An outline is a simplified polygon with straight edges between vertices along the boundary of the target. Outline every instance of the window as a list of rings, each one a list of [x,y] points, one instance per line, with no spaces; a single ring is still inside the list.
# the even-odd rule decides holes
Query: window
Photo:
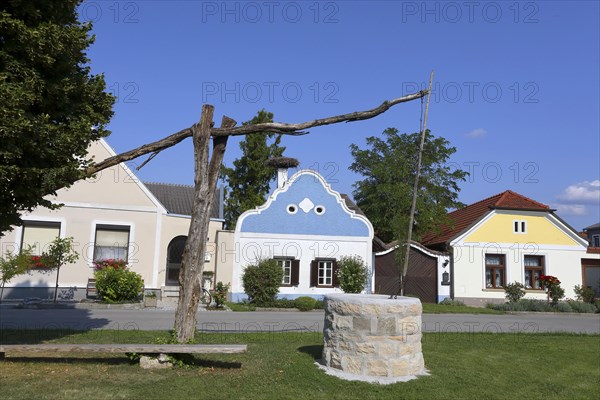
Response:
[[[280,259],[282,260],[277,260],[278,265],[283,269],[283,275],[282,284],[285,285],[290,285],[291,283],[291,260],[289,259]]]
[[[515,220],[514,222],[513,220],[513,233],[526,233],[526,227],[527,229],[526,221],[519,220]]]
[[[311,286],[316,287],[333,287],[339,285],[337,277],[337,264],[336,260],[332,259],[325,259],[323,260],[314,260],[311,264]]]
[[[502,288],[503,285],[505,285],[505,256],[500,254],[485,254],[485,276],[486,288]]]
[[[130,228],[129,226],[97,225],[96,228],[96,234],[94,248],[94,260],[111,259],[117,259],[128,260],[128,252]]]
[[[24,221],[22,231],[21,250],[30,248],[32,252],[32,255],[42,255],[43,251],[47,250],[48,245],[56,238],[60,236],[60,222]]]
[[[540,276],[544,274],[544,256],[539,256],[525,255],[524,257],[525,287],[529,289],[542,289],[539,280]]]
[[[299,260],[295,260],[290,258],[275,259],[284,272],[282,282],[282,286],[297,286],[299,283]]]
[[[593,247],[600,247],[600,235],[594,235],[592,236],[591,245]]]

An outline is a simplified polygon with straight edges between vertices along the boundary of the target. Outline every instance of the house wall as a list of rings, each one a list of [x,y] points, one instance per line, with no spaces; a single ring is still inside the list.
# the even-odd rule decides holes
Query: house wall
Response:
[[[128,256],[131,269],[142,276],[146,287],[155,288],[158,280],[159,261],[166,250],[162,245],[162,231],[165,217],[166,211],[143,185],[138,184],[132,172],[121,164],[96,175],[93,179],[78,181],[69,188],[59,190],[52,200],[65,205],[57,210],[38,208],[23,216],[23,220],[42,221],[56,221],[61,223],[60,236],[65,237],[73,237],[75,250],[81,255],[76,263],[61,268],[59,284],[63,298],[77,300],[85,297],[85,290],[88,278],[93,277],[93,260],[96,225],[100,224],[113,225],[126,225],[130,227]],[[56,272],[51,273],[32,270],[28,274],[16,277],[8,283],[4,293],[4,298],[20,298],[33,297],[48,298],[53,297],[56,277]],[[6,233],[0,240],[0,248],[4,255],[8,250],[14,254],[20,251],[23,227],[15,227],[13,231]],[[103,140],[91,144],[89,154],[99,161],[115,154]],[[187,234],[187,228],[181,228],[183,233]],[[172,227],[174,232],[181,227]]]
[[[581,239],[556,219],[547,213],[541,213],[522,211],[494,211],[464,234],[451,242],[454,265],[454,298],[473,305],[483,305],[487,302],[504,302],[504,290],[486,288],[485,279],[485,253],[505,254],[506,270],[505,283],[524,282],[524,255],[544,255],[545,267],[544,274],[556,276],[560,281],[566,297],[575,298],[573,287],[582,283],[581,260],[585,256],[586,248]],[[547,299],[547,294],[541,290],[527,290],[526,298],[537,299]],[[515,220],[526,222],[526,233],[513,233],[513,224]]]
[[[216,268],[214,281],[215,283],[220,281],[226,284],[231,284],[233,279],[233,270],[234,262],[237,252],[236,254],[234,243],[234,232],[229,230],[217,230],[216,235],[216,253],[215,258]],[[228,294],[228,300],[231,300],[231,289]]]
[[[317,258],[333,258],[338,259],[342,256],[360,256],[366,264],[369,271],[368,291],[371,291],[374,284],[373,279],[373,269],[371,249],[371,243],[366,241],[362,238],[342,236],[337,237],[331,236],[247,234],[240,238],[236,244],[240,260],[236,260],[239,270],[232,276],[232,301],[241,301],[247,299],[243,289],[242,276],[246,266],[251,265],[261,258],[292,257],[300,260],[299,279],[299,286],[280,286],[278,297],[291,299],[301,296],[309,296],[321,299],[326,293],[342,293],[340,288],[328,288],[310,287],[310,263]]]
[[[162,219],[160,246],[160,250],[158,256],[157,281],[156,288],[165,286],[166,280],[166,274],[168,251],[168,246],[173,239],[179,236],[187,236],[189,232],[191,217],[178,215],[164,215]],[[216,250],[216,241],[217,231],[221,229],[223,224],[222,220],[210,220],[209,225],[206,261],[204,265],[204,272],[214,272],[217,260],[215,256]]]
[[[370,292],[374,289],[372,248],[373,228],[367,218],[350,210],[338,192],[332,190],[328,183],[316,171],[302,169],[285,182],[278,182],[281,186],[270,195],[265,204],[253,210],[245,211],[237,221],[233,246],[235,250],[234,267],[232,278],[232,299],[237,302],[246,298],[243,288],[242,279],[245,268],[259,259],[286,256],[299,260],[299,284],[295,286],[281,286],[279,297],[294,298],[300,296],[312,296],[321,299],[325,293],[340,292],[338,287],[310,287],[310,272],[311,262],[317,258],[330,258],[339,260],[341,256],[360,256],[368,267],[370,277],[366,291]]]

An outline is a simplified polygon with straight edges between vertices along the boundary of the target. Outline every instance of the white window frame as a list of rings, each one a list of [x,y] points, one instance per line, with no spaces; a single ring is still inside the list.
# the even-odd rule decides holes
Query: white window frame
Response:
[[[512,229],[513,227],[513,233],[518,234],[526,234],[527,232],[527,221],[525,220],[513,220]]]
[[[38,216],[25,216],[21,218],[25,222],[34,222],[60,223],[60,228],[59,237],[64,240],[67,226],[65,218],[58,218]],[[22,246],[23,230],[23,226],[18,226],[15,230],[15,246],[12,250],[12,255],[18,255]],[[2,251],[9,251],[11,250],[5,249],[3,246]]]
[[[318,286],[326,286],[328,287],[333,286],[333,278],[334,260],[318,260],[317,269],[317,282]],[[329,277],[327,277],[327,271],[330,270],[331,272]]]
[[[600,247],[600,235],[596,234],[598,235],[592,235],[591,243],[591,247]]]
[[[129,239],[127,253],[127,263],[132,264],[138,260],[132,258],[136,250],[135,237],[135,224],[131,221],[118,221],[98,220],[94,220],[91,225],[90,240],[87,255],[88,266],[93,269],[94,265],[94,259],[97,227],[106,225],[113,226],[119,226],[124,228],[129,227]]]
[[[283,270],[283,276],[281,284],[284,285],[291,286],[292,264],[292,259],[290,258],[277,258],[274,260],[276,260],[278,264]]]

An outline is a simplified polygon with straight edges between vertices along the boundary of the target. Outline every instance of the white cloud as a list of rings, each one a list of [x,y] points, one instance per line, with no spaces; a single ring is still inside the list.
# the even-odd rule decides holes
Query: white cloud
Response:
[[[585,205],[577,204],[555,204],[554,207],[557,211],[558,215],[562,215],[581,216],[587,214],[587,210]]]
[[[600,180],[590,181],[586,181],[574,184],[569,186],[560,194],[556,197],[560,200],[567,203],[575,203],[579,204],[583,203],[592,204],[600,204]]]
[[[477,128],[473,130],[464,135],[470,138],[479,138],[483,137],[487,135],[487,131],[485,129],[481,128]]]

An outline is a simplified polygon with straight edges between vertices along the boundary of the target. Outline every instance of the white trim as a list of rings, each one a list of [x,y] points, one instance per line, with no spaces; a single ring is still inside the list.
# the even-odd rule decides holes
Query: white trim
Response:
[[[462,243],[464,239],[474,232],[496,214],[501,215],[543,216],[547,217],[548,220],[566,235],[582,246],[572,245],[543,246],[551,249],[580,250],[587,248],[589,242],[571,230],[558,219],[555,215],[548,211],[535,211],[513,210],[491,210],[475,224],[466,230],[461,234],[452,239],[449,244],[453,247]]]
[[[319,182],[320,182],[328,194],[333,195],[336,199],[337,203],[341,206],[343,211],[353,219],[359,219],[367,226],[369,233],[368,237],[372,239],[374,235],[374,230],[370,221],[365,217],[349,209],[346,204],[340,193],[332,189],[325,179],[317,172],[309,169],[305,169],[297,172],[288,180],[283,188],[278,188],[269,196],[264,204],[255,208],[242,213],[238,219],[236,225],[236,234],[239,232],[245,218],[251,215],[260,215],[265,210],[269,208],[272,202],[276,200],[280,193],[285,193],[289,189],[298,178],[304,175],[311,175]],[[245,231],[243,235],[247,235]]]
[[[162,214],[157,214],[156,227],[154,255],[154,260],[152,274],[152,287],[157,289],[158,278],[160,249],[162,234],[162,218],[163,220]]]
[[[296,234],[284,234],[262,233],[244,232],[244,236],[235,239],[279,239],[283,241],[303,240],[317,242],[333,242],[337,241],[356,242],[367,243],[366,237],[360,236],[340,236],[318,235]]]
[[[44,216],[28,215],[21,217],[22,221],[37,222],[52,222],[60,224],[59,233],[59,237],[63,240],[66,236],[67,223],[65,218],[50,217]],[[15,227],[15,248],[12,255],[18,255],[20,251],[22,243],[23,229],[23,225]]]
[[[122,205],[110,204],[92,203],[60,201],[53,200],[52,203],[55,204],[63,204],[65,208],[83,208],[100,209],[120,211],[131,211],[140,212],[157,213],[160,211],[152,207],[140,206]]]
[[[132,253],[131,249],[131,245],[135,243],[135,224],[133,221],[113,220],[95,220],[95,219],[91,221],[90,244],[92,245],[89,247],[87,252],[88,264],[89,268],[93,268],[93,259],[95,247],[95,243],[96,231],[98,225],[129,226],[129,238],[127,256],[127,261],[129,265]]]
[[[137,184],[137,185],[149,199],[158,209],[159,213],[160,212],[166,215],[167,211],[164,207],[152,193],[134,173],[129,168],[124,162],[118,164],[126,173],[133,182]],[[106,140],[100,137],[99,142],[111,156],[116,156],[117,154],[112,147],[108,144]]]
[[[509,266],[509,252],[503,252],[495,253],[491,252],[487,253],[485,251],[482,255],[482,261],[483,265],[482,274],[482,290],[502,290],[502,287],[498,288],[494,287],[488,288],[486,285],[486,254],[495,255],[504,255],[504,284],[510,283]]]
[[[461,242],[452,244],[452,248],[462,248],[484,249],[492,246],[496,246],[502,249],[514,250],[516,248],[523,251],[528,251],[532,246],[536,246],[537,251],[544,250],[578,251],[585,252],[587,249],[574,245],[550,245],[533,243],[533,242],[524,243],[512,242],[514,243],[500,242]]]
[[[528,230],[527,229],[527,221],[525,220],[518,220],[514,219],[512,223],[513,233],[516,234],[526,234]],[[517,228],[515,231],[515,222],[517,224]]]
[[[432,257],[444,257],[448,258],[449,254],[444,255],[444,254],[433,253],[430,249],[411,243],[410,246],[415,249],[420,251]],[[383,251],[374,253],[374,256],[382,256],[387,254],[393,251],[399,247],[399,245],[398,245],[393,246],[393,247]]]

